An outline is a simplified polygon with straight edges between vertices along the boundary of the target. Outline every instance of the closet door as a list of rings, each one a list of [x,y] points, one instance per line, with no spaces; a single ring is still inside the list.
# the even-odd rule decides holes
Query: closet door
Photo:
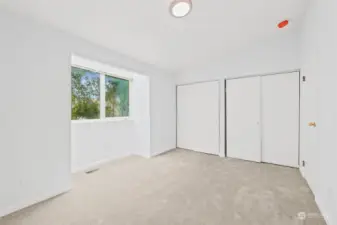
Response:
[[[218,80],[213,82],[208,82],[186,85],[178,86],[177,91],[177,147],[192,150],[200,152],[218,155],[219,153],[219,139],[220,115],[219,85]]]
[[[226,96],[227,99],[226,104],[226,111],[227,119],[226,117],[227,131],[227,155],[228,157],[260,162],[261,160],[261,148],[260,115],[260,77],[252,77],[250,78],[244,78],[229,80],[227,81]]]
[[[299,163],[298,159],[299,151],[299,72],[293,72],[295,73],[290,73],[275,75],[261,77],[262,85],[262,138],[262,161],[264,162],[288,166],[294,167],[298,167]]]

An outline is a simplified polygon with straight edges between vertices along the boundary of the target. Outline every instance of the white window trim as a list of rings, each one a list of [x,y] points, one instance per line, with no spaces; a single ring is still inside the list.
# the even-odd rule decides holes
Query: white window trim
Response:
[[[102,74],[102,73],[110,75],[114,77],[123,79],[131,81],[134,77],[135,73],[127,70],[115,67],[92,60],[83,58],[79,56],[75,55],[72,55],[72,66],[90,70],[97,73]]]
[[[98,119],[91,119],[75,120],[70,121],[74,124],[93,123],[97,123],[108,122],[115,122],[128,121],[132,121],[134,120],[130,117],[110,117],[112,118]]]
[[[101,73],[100,76],[100,118],[101,120],[105,120],[106,118],[106,114],[105,110],[106,104],[105,93],[106,95],[105,80],[105,75]],[[130,93],[130,90],[129,91]]]
[[[88,123],[112,122],[125,121],[129,120],[133,120],[131,116],[132,114],[132,109],[131,105],[132,99],[132,82],[135,74],[132,72],[123,69],[111,67],[111,66],[94,61],[87,59],[74,55],[72,55],[72,61],[71,66],[87,70],[94,72],[99,73],[100,77],[100,119],[91,119],[71,120],[71,122],[75,124]],[[106,117],[105,112],[106,101],[105,100],[105,76],[109,76],[122,79],[129,81],[129,117]]]

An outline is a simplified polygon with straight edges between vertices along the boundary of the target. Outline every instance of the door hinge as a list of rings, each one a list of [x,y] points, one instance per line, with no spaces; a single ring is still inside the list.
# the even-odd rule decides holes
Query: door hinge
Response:
[[[306,76],[303,76],[302,79],[303,82],[306,82]]]
[[[302,167],[305,167],[306,163],[303,159],[302,163]]]

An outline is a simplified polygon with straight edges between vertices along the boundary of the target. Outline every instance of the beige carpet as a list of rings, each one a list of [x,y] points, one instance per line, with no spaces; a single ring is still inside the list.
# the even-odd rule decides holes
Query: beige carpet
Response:
[[[312,217],[319,217],[319,212],[307,184],[301,177],[298,170],[290,168],[223,158],[184,150],[178,150],[150,159],[146,159],[134,156],[113,162],[104,166],[98,171],[89,175],[85,174],[78,174],[74,176],[73,191],[0,219],[0,225],[181,225],[284,225],[301,224],[296,219],[297,212],[307,212]],[[322,219],[312,218],[307,220],[306,225],[324,224]]]

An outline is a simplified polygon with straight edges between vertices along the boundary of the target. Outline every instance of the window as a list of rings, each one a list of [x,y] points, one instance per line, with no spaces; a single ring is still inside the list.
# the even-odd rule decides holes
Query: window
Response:
[[[108,117],[125,117],[129,116],[129,82],[130,81],[117,78],[107,75],[105,75],[105,116]]]
[[[100,74],[87,70],[79,68],[72,67],[72,74],[71,72],[72,77],[71,82],[72,80],[72,120],[89,119],[100,119]]]
[[[129,117],[129,80],[123,79],[107,74],[95,72],[91,70],[73,66],[71,73],[72,106],[72,120],[99,119],[118,117]]]

